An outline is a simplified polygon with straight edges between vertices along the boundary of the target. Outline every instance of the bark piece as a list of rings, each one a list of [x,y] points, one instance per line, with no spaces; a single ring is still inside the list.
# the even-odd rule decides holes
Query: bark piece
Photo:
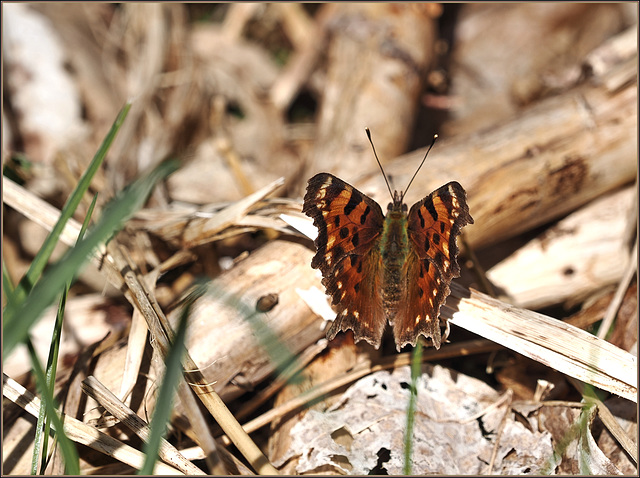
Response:
[[[625,227],[635,199],[635,188],[628,188],[596,200],[565,218],[507,258],[487,271],[487,276],[499,289],[510,297],[510,302],[521,307],[536,309],[569,301],[576,303],[593,292],[615,283],[622,277],[629,258],[629,246],[624,236]]]
[[[373,166],[370,150],[364,131],[366,125],[371,129],[381,160],[385,161],[405,151],[412,130],[424,73],[432,58],[435,35],[434,6],[413,4],[341,4],[341,12],[336,13],[332,25],[327,55],[328,66],[326,84],[322,100],[316,147],[312,165],[308,170],[309,176],[321,170],[330,171],[340,177],[361,173],[356,169],[362,163]]]

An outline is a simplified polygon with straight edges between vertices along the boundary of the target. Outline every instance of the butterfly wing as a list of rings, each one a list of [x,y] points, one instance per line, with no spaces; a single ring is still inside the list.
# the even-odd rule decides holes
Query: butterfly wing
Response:
[[[415,345],[418,336],[422,334],[431,339],[434,346],[438,349],[443,339],[440,332],[439,309],[450,292],[449,285],[453,277],[458,277],[460,273],[457,257],[458,253],[457,238],[460,234],[462,227],[473,222],[466,200],[466,192],[458,182],[451,182],[436,190],[422,200],[412,206],[407,217],[410,250],[406,265],[407,269],[405,295],[393,323],[395,339],[398,350],[406,344]]]
[[[380,254],[378,245],[383,226],[384,216],[379,205],[374,201],[337,177],[327,173],[320,173],[310,179],[304,201],[303,212],[312,218],[318,230],[318,236],[315,242],[317,251],[312,261],[312,267],[320,269],[323,276],[322,282],[338,311],[337,316],[327,333],[327,338],[331,341],[339,331],[353,330],[355,341],[364,339],[378,349],[386,322],[380,292]]]

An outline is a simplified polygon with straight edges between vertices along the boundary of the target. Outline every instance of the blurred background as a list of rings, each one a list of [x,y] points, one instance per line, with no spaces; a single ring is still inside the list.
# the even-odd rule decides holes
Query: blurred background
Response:
[[[467,190],[475,226],[469,227],[468,241],[497,292],[517,305],[565,317],[577,313],[605,293],[609,299],[624,272],[635,229],[637,157],[637,3],[562,3],[490,4],[152,3],[2,3],[3,98],[2,105],[2,159],[4,176],[60,210],[126,101],[133,106],[89,192],[98,192],[98,209],[139,175],[168,158],[178,158],[182,167],[155,190],[146,206],[126,229],[126,242],[138,267],[146,273],[182,250],[193,256],[157,282],[156,295],[161,306],[174,305],[196,276],[217,277],[275,238],[303,241],[283,223],[274,224],[280,212],[299,211],[307,179],[321,170],[336,174],[385,205],[389,199],[363,129],[369,126],[380,158],[395,188],[405,187],[436,132],[440,138],[408,197],[409,205],[450,179],[459,180]],[[97,266],[90,266],[72,289],[67,311],[63,364],[69,369],[87,348],[109,334],[126,335],[134,311],[118,290],[109,285]],[[252,212],[272,222],[239,222],[188,245],[162,221],[204,208],[218,210],[265,187],[282,176],[285,180],[267,212]],[[20,280],[48,231],[3,203],[2,220],[3,264],[15,284]],[[628,319],[614,333],[615,343],[627,351],[637,345],[637,302],[634,283],[628,294]],[[238,386],[238,365],[224,376],[211,377],[235,399],[271,374],[274,368],[246,371],[251,387]],[[558,252],[547,242],[594,220],[587,239],[572,239]],[[29,363],[19,354],[4,363],[5,373],[28,383]],[[53,315],[49,313],[31,333],[41,353],[46,354]],[[555,230],[559,220],[624,188],[624,194]],[[492,384],[507,387],[526,379],[524,369],[508,368]],[[291,346],[298,353],[324,334],[319,324]],[[319,282],[309,266],[310,256],[292,255],[291,261],[312,281]],[[462,280],[477,287],[479,280],[466,271]],[[281,293],[281,306],[291,307],[295,299]],[[89,202],[82,203],[75,218],[81,221]],[[219,359],[208,349],[202,365]],[[25,472],[15,463],[10,472]],[[600,237],[600,249],[589,248]],[[523,396],[534,393],[523,384]]]

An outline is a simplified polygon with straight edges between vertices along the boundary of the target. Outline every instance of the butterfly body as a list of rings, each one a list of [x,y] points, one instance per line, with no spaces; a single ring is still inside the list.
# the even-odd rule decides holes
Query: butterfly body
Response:
[[[394,193],[394,202],[389,204],[387,214],[384,220],[382,235],[378,244],[381,260],[381,275],[383,305],[387,320],[392,322],[397,310],[398,304],[402,296],[403,277],[406,276],[406,265],[409,252],[409,240],[407,230],[407,211],[406,207],[399,198],[399,194]]]
[[[331,341],[339,331],[353,330],[355,340],[365,340],[378,349],[387,323],[392,324],[397,350],[407,344],[415,345],[418,335],[425,335],[438,349],[443,339],[438,318],[440,307],[449,293],[449,282],[459,275],[456,239],[464,225],[474,222],[468,211],[464,189],[456,182],[450,182],[415,204],[408,212],[401,193],[395,192],[385,217],[378,203],[343,181],[329,173],[320,173],[310,179],[304,201],[303,212],[312,218],[318,230],[316,242],[317,252],[312,261],[312,267],[320,269],[323,276],[322,282],[338,311],[337,316],[326,335]]]

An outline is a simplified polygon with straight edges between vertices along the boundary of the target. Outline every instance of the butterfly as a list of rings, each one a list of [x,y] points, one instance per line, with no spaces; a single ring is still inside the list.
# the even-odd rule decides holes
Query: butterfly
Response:
[[[327,332],[327,339],[331,340],[341,331],[352,329],[355,341],[365,340],[378,350],[387,322],[392,325],[397,351],[408,344],[415,346],[419,336],[424,335],[438,349],[447,336],[448,328],[441,334],[439,309],[450,292],[449,285],[452,279],[460,275],[457,240],[463,226],[474,222],[469,212],[464,188],[455,180],[442,186],[408,209],[403,199],[413,179],[426,159],[426,155],[404,192],[392,191],[373,147],[377,160],[392,198],[385,217],[378,203],[349,184],[329,173],[320,173],[309,179],[303,203],[303,212],[311,218],[319,232],[315,241],[316,253],[311,262],[312,267],[320,270],[323,277],[322,282],[337,309],[337,315]],[[366,129],[372,147],[370,132]]]

